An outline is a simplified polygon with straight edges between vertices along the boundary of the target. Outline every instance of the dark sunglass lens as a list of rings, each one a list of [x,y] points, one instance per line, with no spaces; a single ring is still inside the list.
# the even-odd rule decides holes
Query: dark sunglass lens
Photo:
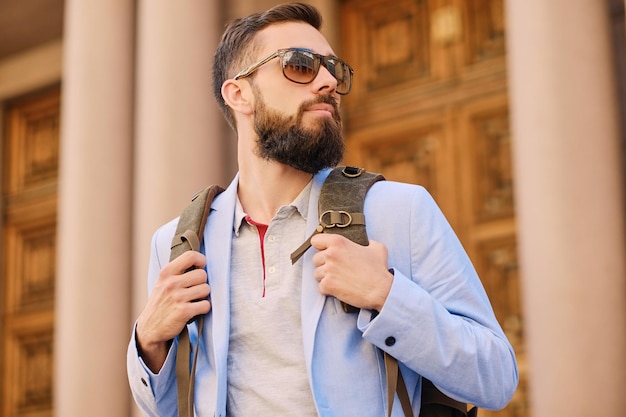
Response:
[[[282,56],[283,74],[289,79],[297,83],[309,83],[314,79],[317,73],[317,69],[319,68],[319,62],[314,55],[311,54],[304,51],[299,51],[288,51]]]
[[[351,74],[350,69],[348,65],[342,61],[333,59],[329,59],[327,62],[327,69],[333,76],[337,81],[337,92],[341,94],[347,94],[351,87]]]
[[[342,67],[340,63],[333,59],[328,59],[326,62],[326,67],[332,76],[340,82],[343,78],[343,74]]]

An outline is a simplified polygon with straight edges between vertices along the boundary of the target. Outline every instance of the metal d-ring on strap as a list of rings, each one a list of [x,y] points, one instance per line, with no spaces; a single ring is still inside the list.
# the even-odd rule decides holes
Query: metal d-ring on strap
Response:
[[[344,211],[326,210],[320,217],[320,223],[310,237],[291,254],[292,265],[311,247],[311,238],[317,234],[336,228],[345,228],[354,225],[365,225],[365,218],[363,213],[351,213]],[[327,222],[323,220],[325,216],[329,216],[329,221]]]
[[[321,214],[319,219],[320,223],[325,229],[330,228],[337,227],[341,228],[350,226],[353,222],[353,218],[351,214],[347,212],[342,210],[338,211],[332,210],[327,210]],[[329,219],[328,223],[324,221],[324,217],[328,215]],[[342,221],[345,217],[346,221]]]
[[[348,166],[345,166],[341,171],[342,175],[349,178],[355,178],[361,175],[365,170],[364,168]]]

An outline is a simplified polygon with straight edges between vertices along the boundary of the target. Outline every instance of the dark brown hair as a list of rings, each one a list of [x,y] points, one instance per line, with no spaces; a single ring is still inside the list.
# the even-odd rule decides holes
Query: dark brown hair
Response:
[[[213,92],[219,106],[231,127],[236,130],[235,122],[232,112],[227,106],[221,94],[221,89],[224,82],[235,75],[234,72],[243,69],[246,65],[250,65],[254,48],[253,39],[256,33],[269,26],[276,23],[294,21],[308,23],[319,31],[322,25],[322,16],[314,6],[302,3],[290,3],[276,6],[264,12],[252,14],[247,17],[235,20],[227,26],[215,53],[213,65]]]

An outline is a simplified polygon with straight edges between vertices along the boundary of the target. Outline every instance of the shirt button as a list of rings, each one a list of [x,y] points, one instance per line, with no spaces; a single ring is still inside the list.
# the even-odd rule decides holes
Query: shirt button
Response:
[[[268,236],[269,243],[270,242],[274,242],[276,240],[276,236],[275,235],[272,235]]]
[[[271,267],[268,269],[269,273],[273,273],[277,270],[276,269],[275,267]]]
[[[391,346],[395,345],[396,341],[395,337],[391,336],[390,336],[386,338],[385,342],[386,346],[392,347]]]

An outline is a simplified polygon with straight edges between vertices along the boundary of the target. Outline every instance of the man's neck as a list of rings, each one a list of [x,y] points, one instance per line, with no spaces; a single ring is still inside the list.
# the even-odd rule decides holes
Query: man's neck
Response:
[[[275,162],[262,161],[253,165],[240,166],[238,192],[238,196],[244,210],[251,218],[260,223],[268,224],[281,206],[290,204],[299,194],[311,179],[312,175]]]

